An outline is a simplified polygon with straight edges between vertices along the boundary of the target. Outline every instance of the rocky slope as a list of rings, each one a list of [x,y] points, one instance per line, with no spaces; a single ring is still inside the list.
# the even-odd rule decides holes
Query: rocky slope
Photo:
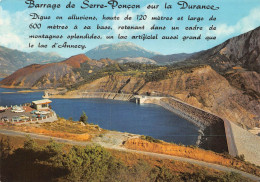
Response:
[[[51,63],[43,65],[38,64],[34,64],[21,69],[20,69],[11,75],[2,80],[0,84],[5,87],[28,88],[47,88],[71,85],[79,81],[83,80],[80,73],[75,70],[81,67],[82,63],[88,66],[88,71],[91,75],[92,69],[99,68],[115,62],[105,59],[98,61],[92,60],[83,54],[81,55],[74,56],[68,59],[61,62],[55,63]]]
[[[86,53],[87,56],[93,59],[100,60],[98,59],[105,58],[116,59],[124,57],[133,57],[131,58],[140,57],[150,58],[152,57],[159,54],[159,53],[152,52],[145,49],[130,42],[118,42],[120,43],[110,44],[104,44],[97,47],[87,52]]]
[[[8,75],[19,69],[34,63],[40,64],[44,64],[52,62],[57,62],[62,60],[64,58],[61,58],[58,54],[54,53],[48,53],[36,52],[28,53],[16,50],[11,49],[1,46],[0,47],[0,75]]]
[[[243,94],[247,94],[254,98],[259,99],[260,99],[260,74],[254,71],[243,71],[243,70],[241,71],[229,72],[224,75],[232,86],[239,89],[245,93]]]
[[[190,62],[201,63],[207,64],[212,66],[214,70],[221,72],[225,72],[234,67],[241,67],[246,69],[250,71],[255,71],[260,73],[260,26],[258,28],[238,36],[230,39],[219,45],[208,50],[197,53],[190,58],[186,63]]]
[[[242,91],[233,87],[229,83],[224,77],[220,75],[208,66],[200,68],[194,69],[190,72],[177,71],[172,73],[172,78],[158,82],[151,82],[146,84],[139,92],[140,94],[151,93],[155,92],[176,97],[185,102],[215,114],[221,117],[226,118],[234,122],[239,123],[242,125],[244,124],[249,127],[260,126],[260,107],[259,100],[251,96],[246,94]]]

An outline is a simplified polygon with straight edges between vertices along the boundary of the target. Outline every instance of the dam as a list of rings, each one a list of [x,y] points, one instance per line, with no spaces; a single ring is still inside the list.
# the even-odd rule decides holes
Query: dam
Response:
[[[260,138],[257,136],[238,126],[234,123],[224,118],[222,118],[206,111],[183,102],[175,98],[171,97],[163,97],[141,96],[136,96],[131,100],[139,104],[151,103],[159,105],[172,112],[188,120],[200,128],[201,132],[201,140],[198,145],[202,148],[212,150],[216,152],[227,152],[234,157],[244,155],[245,159],[246,160],[257,165],[260,165]]]

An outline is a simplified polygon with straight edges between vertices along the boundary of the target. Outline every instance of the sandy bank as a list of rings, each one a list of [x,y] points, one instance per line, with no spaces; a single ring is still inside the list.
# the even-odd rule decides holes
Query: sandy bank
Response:
[[[116,100],[129,101],[133,98],[133,94],[125,94],[119,93],[101,92],[80,92],[72,94],[57,95],[53,95],[49,94],[48,98],[58,98],[62,99],[73,98],[98,98],[107,99]]]

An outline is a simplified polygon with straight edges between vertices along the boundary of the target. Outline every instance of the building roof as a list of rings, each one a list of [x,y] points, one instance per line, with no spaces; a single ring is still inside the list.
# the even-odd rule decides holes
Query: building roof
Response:
[[[52,101],[48,99],[44,99],[42,100],[32,101],[32,103],[37,105],[44,104],[48,104],[52,102]]]
[[[0,105],[0,110],[6,110],[8,108],[1,106]]]

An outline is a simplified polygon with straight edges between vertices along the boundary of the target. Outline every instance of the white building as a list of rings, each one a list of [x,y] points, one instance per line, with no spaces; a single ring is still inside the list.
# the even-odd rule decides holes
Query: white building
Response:
[[[48,99],[42,99],[44,100],[40,100],[34,101],[32,102],[33,106],[33,108],[35,108],[37,110],[45,110],[49,109],[49,105],[52,101]]]

